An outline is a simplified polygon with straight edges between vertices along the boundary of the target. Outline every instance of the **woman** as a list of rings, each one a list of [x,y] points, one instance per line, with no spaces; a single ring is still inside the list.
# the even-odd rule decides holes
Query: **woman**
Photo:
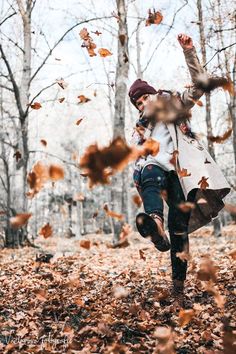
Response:
[[[188,234],[211,221],[225,205],[222,200],[230,191],[230,187],[219,168],[208,152],[191,131],[188,119],[178,119],[174,122],[165,123],[161,121],[156,121],[145,117],[143,113],[153,95],[167,99],[178,99],[184,112],[189,111],[204,93],[198,86],[199,75],[207,75],[200,63],[191,38],[183,34],[179,34],[178,40],[183,50],[193,85],[181,94],[163,90],[157,90],[144,81],[137,79],[130,88],[129,95],[131,101],[140,113],[140,118],[137,123],[133,137],[137,144],[141,144],[149,137],[160,142],[160,152],[156,155],[138,159],[135,164],[134,177],[135,184],[142,198],[145,212],[138,215],[136,219],[137,227],[141,235],[145,237],[150,236],[157,249],[167,252],[170,248],[171,255],[173,288],[173,294],[179,299],[183,299],[184,282],[186,278],[187,266],[187,260],[182,260],[176,255],[180,252],[188,251]],[[169,206],[168,218],[169,242],[163,226],[163,197]],[[191,202],[186,205],[186,201]]]

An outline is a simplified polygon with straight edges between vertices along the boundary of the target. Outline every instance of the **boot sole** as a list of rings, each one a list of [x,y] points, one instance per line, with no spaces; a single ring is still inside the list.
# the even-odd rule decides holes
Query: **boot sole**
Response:
[[[159,234],[158,229],[156,223],[153,218],[149,215],[145,213],[139,213],[136,217],[136,225],[139,232],[144,238],[149,237],[151,237],[151,240],[154,244],[157,249],[162,252],[166,252],[166,251],[170,250],[170,244],[168,240],[167,241]]]

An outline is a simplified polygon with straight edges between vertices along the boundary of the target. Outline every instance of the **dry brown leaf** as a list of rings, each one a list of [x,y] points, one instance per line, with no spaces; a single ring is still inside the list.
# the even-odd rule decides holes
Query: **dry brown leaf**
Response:
[[[142,203],[142,200],[139,194],[136,194],[132,196],[132,199],[134,203],[135,203],[138,208],[141,207]]]
[[[187,169],[183,168],[181,169],[180,169],[177,171],[180,178],[187,177],[191,176],[191,173],[188,172]]]
[[[14,153],[13,157],[15,157],[17,162],[22,158],[22,155],[20,151],[18,150]]]
[[[127,223],[125,223],[122,227],[119,239],[122,241],[123,240],[131,234],[132,230],[132,226]]]
[[[58,99],[59,103],[60,103],[64,102],[65,98],[66,97],[63,97]]]
[[[218,143],[220,144],[222,143],[230,137],[232,133],[233,129],[231,128],[227,130],[223,135],[214,137],[215,136],[208,136],[208,139],[212,142]]]
[[[146,261],[146,257],[144,251],[140,249],[139,251],[140,259],[144,259],[142,260]]]
[[[89,33],[86,28],[83,28],[80,32],[79,34],[83,42],[81,46],[86,48],[88,52],[90,57],[96,56],[95,50],[96,46],[96,45],[93,41],[93,40],[89,34]]]
[[[209,188],[209,185],[207,181],[209,178],[208,176],[207,178],[203,176],[202,178],[198,183],[199,186],[200,184],[200,189],[204,189],[203,190],[207,188],[208,186]]]
[[[204,256],[200,264],[200,268],[197,273],[197,278],[202,281],[207,281],[211,280],[214,282],[218,281],[217,280],[217,268],[214,264],[210,257],[207,255],[205,256]]]
[[[10,223],[13,228],[19,228],[23,226],[27,223],[29,219],[32,215],[31,213],[20,213],[22,214],[18,214],[15,216],[10,218]]]
[[[98,52],[101,57],[105,57],[113,55],[112,54],[109,50],[104,48],[100,48],[98,51]]]
[[[77,127],[79,124],[80,126],[80,124],[83,120],[85,118],[79,118],[76,122]]]
[[[59,165],[50,165],[49,168],[49,176],[52,181],[57,181],[61,179],[64,179],[64,169]]]
[[[29,106],[33,109],[37,110],[43,107],[42,106],[39,102],[34,102],[33,104],[29,104],[26,106]]]
[[[123,220],[124,216],[123,215],[110,210],[107,203],[105,203],[103,207],[104,210],[107,216],[109,216],[113,218],[115,218],[119,220]]]
[[[93,33],[97,35],[98,36],[99,36],[103,33],[101,31],[100,33],[97,29],[94,33],[94,31],[90,31]]]
[[[46,147],[47,145],[47,141],[43,139],[40,140],[40,141],[42,145]]]
[[[40,229],[39,234],[40,235],[44,237],[44,238],[48,238],[52,236],[53,232],[52,226],[48,223],[46,224]]]
[[[81,240],[80,243],[80,247],[84,248],[88,250],[90,249],[91,245],[91,244],[90,240]]]
[[[186,326],[193,318],[195,314],[195,313],[194,309],[190,309],[184,310],[185,309],[180,309],[179,314],[179,325],[182,327]]]
[[[79,102],[79,104],[84,103],[91,101],[91,99],[86,97],[87,96],[81,95],[77,96],[77,97],[79,100],[78,104]]]
[[[155,11],[155,9],[153,9],[153,13],[150,8],[148,12],[148,19],[147,17],[145,25],[147,26],[151,26],[149,25],[155,24],[157,25],[161,23],[163,19],[163,15],[159,11]]]
[[[234,95],[234,87],[233,83],[230,78],[220,77],[214,76],[216,77],[209,77],[208,74],[204,73],[202,74],[200,74],[197,79],[197,83],[195,85],[197,88],[202,90],[203,91],[208,93],[213,90],[220,87],[229,92],[229,94]]]

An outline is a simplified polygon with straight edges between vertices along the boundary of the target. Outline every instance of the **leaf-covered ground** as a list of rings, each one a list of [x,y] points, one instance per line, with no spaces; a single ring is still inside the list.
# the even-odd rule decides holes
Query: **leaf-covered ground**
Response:
[[[142,239],[135,233],[129,236],[123,247],[112,248],[110,235],[90,235],[82,238],[83,242],[76,240],[62,240],[55,237],[37,242],[46,252],[55,254],[49,263],[36,261],[37,250],[30,248],[15,250],[1,250],[0,255],[1,266],[0,279],[1,285],[0,294],[1,298],[0,309],[0,353],[7,353],[181,353],[228,354],[235,353],[234,339],[235,323],[235,257],[235,242],[236,226],[232,225],[224,228],[224,237],[217,239],[211,236],[211,228],[204,228],[190,237],[191,257],[186,288],[187,295],[190,301],[187,309],[179,310],[171,300],[169,292],[171,283],[169,254],[157,252],[150,242]]]

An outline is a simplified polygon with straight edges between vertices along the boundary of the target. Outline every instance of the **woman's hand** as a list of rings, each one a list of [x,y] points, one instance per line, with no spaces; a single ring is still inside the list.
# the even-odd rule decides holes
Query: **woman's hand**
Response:
[[[183,49],[189,49],[193,48],[193,43],[192,38],[184,34],[179,34],[177,38],[180,44]]]

